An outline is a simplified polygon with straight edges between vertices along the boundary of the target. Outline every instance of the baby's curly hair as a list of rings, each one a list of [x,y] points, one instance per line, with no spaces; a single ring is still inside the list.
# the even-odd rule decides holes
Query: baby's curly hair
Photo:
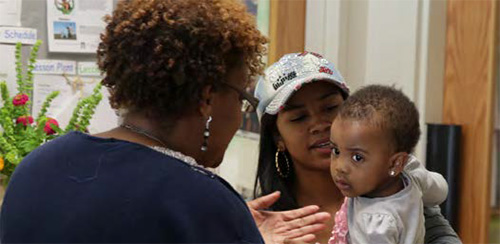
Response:
[[[102,82],[111,92],[110,102],[114,108],[141,109],[162,118],[173,118],[198,104],[203,87],[211,84],[216,90],[224,80],[227,71],[238,65],[245,64],[249,71],[249,76],[241,79],[251,78],[262,72],[263,64],[261,59],[266,51],[265,46],[267,39],[256,29],[254,17],[247,12],[244,5],[234,0],[130,0],[119,2],[112,16],[106,16],[107,27],[102,35],[98,50],[98,64],[105,76]]]
[[[419,114],[415,105],[403,92],[392,87],[380,85],[370,85],[360,89],[347,98],[341,107],[337,118],[368,121],[379,126],[388,132],[392,137],[392,141],[396,151],[399,152],[403,151],[411,153],[416,145],[420,137]]]

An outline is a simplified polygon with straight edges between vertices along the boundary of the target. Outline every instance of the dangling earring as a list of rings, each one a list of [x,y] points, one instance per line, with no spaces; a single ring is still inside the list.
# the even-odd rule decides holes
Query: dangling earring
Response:
[[[203,142],[201,147],[201,151],[206,152],[208,148],[208,139],[210,135],[209,129],[210,125],[211,120],[212,122],[212,118],[210,115],[208,119],[207,118],[205,129],[203,135]]]
[[[276,152],[275,157],[275,164],[278,174],[283,178],[287,178],[290,172],[290,164],[287,156],[285,152],[284,151],[279,151],[279,148]],[[278,160],[279,154],[280,152],[283,153],[284,157],[285,157],[286,165],[287,169],[286,174],[283,173],[279,165],[279,158]]]
[[[389,174],[391,177],[395,176],[396,172],[393,170],[392,169],[389,173]]]

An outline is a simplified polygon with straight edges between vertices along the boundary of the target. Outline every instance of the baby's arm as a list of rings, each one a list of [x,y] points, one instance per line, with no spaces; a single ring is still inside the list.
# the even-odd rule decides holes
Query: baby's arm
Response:
[[[448,185],[446,181],[442,175],[438,173],[429,171],[413,156],[410,156],[404,170],[408,174],[412,177],[414,181],[421,190],[422,192],[422,198],[424,206],[433,206],[438,205],[445,201],[448,193]]]

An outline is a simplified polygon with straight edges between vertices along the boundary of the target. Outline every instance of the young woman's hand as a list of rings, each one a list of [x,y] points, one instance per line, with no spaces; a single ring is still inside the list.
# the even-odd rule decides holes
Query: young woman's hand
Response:
[[[327,226],[324,223],[332,216],[328,213],[324,212],[318,212],[320,207],[313,205],[293,210],[285,211],[269,211],[263,210],[268,208],[278,200],[280,196],[280,192],[275,192],[248,202],[246,202],[256,223],[264,239],[265,243],[273,244],[296,243],[313,243],[316,238],[314,233],[323,229]]]

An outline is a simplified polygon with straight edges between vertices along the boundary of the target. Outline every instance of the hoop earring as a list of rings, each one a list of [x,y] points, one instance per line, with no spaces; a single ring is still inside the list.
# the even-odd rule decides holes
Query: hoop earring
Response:
[[[210,115],[208,119],[207,118],[205,129],[203,135],[203,142],[201,147],[201,151],[206,152],[208,148],[208,139],[210,135],[209,128],[210,130],[210,122],[212,121],[212,117]]]
[[[287,169],[286,174],[282,171],[279,165],[279,155],[280,151],[279,150],[277,150],[275,156],[275,164],[278,174],[283,178],[287,178],[290,172],[290,164],[288,158],[283,150],[282,152],[285,158],[286,164]]]

